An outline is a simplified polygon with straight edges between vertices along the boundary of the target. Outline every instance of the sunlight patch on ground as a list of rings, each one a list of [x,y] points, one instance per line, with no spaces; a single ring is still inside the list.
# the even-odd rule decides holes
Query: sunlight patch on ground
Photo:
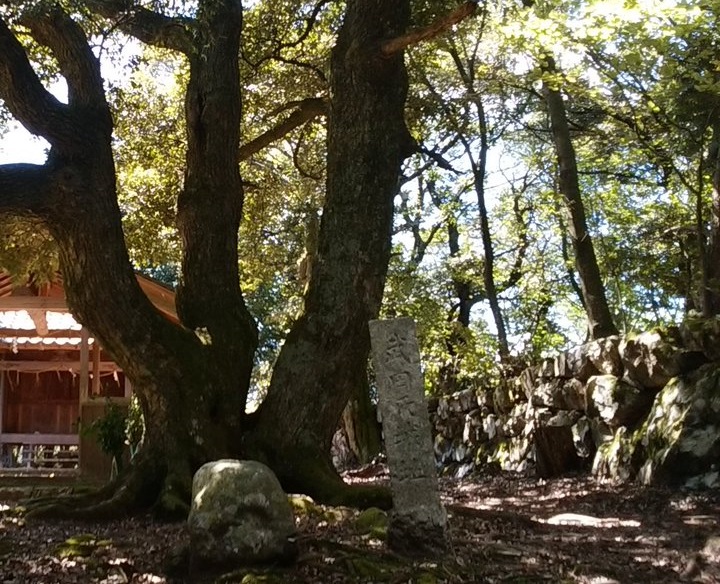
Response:
[[[601,528],[626,527],[640,527],[640,522],[635,520],[625,520],[613,517],[607,518],[600,518],[586,515],[571,513],[565,513],[552,516],[546,519],[537,517],[533,518],[535,521],[552,525],[570,525]]]
[[[509,497],[504,499],[498,498],[484,498],[482,502],[478,501],[473,501],[470,506],[474,508],[483,509],[493,509],[498,507],[507,506],[508,503],[517,504],[519,505],[521,503],[520,499]]]
[[[717,518],[709,515],[691,515],[683,518],[683,522],[687,525],[693,525],[702,526],[715,525],[717,521]]]

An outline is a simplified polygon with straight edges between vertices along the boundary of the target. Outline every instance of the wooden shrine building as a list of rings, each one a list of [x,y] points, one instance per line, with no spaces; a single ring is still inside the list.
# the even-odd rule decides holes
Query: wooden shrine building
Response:
[[[80,325],[69,312],[61,279],[39,286],[32,284],[16,285],[8,274],[0,271],[0,473],[7,469],[29,471],[36,469],[79,469],[91,475],[103,475],[109,468],[109,462],[100,450],[94,438],[80,431],[81,426],[89,426],[93,420],[103,415],[108,401],[126,405],[131,395],[130,384],[118,366],[94,339],[92,333]],[[156,307],[170,319],[177,321],[173,291],[154,281],[138,274],[139,285]]]

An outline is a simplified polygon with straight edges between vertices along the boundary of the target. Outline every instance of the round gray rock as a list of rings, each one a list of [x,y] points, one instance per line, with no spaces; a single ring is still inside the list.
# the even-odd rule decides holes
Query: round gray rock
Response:
[[[192,566],[235,566],[274,562],[286,562],[292,560],[296,554],[294,518],[289,501],[274,473],[267,466],[255,461],[220,460],[204,464],[194,475],[192,493],[192,503],[188,521],[191,544],[190,551]]]

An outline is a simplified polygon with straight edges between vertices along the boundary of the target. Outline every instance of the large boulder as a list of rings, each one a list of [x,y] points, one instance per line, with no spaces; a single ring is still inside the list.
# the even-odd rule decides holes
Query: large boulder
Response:
[[[624,379],[633,385],[656,390],[662,389],[673,377],[692,371],[708,360],[703,353],[694,349],[688,350],[682,347],[683,342],[679,329],[671,327],[667,329],[646,332],[636,336],[629,336],[623,339],[619,349],[622,357],[625,370]]]
[[[294,536],[296,531],[292,508],[276,477],[268,467],[256,461],[220,460],[205,464],[196,473],[193,481],[191,510],[188,519],[190,542],[191,569],[224,568],[270,562],[288,562],[297,554]]]
[[[643,461],[637,477],[644,483],[679,483],[688,481],[695,477],[719,470],[720,460],[720,365],[716,363],[703,366],[692,374],[674,379],[658,394],[645,424],[639,429],[635,440]]]
[[[570,379],[556,378],[554,379],[538,381],[532,393],[528,395],[528,400],[534,407],[547,407],[559,410],[584,410],[585,406],[585,385],[577,379]]]
[[[591,416],[597,416],[612,428],[618,428],[622,426],[633,427],[643,420],[651,407],[654,397],[654,392],[634,386],[612,375],[599,375],[590,378],[587,384],[587,413]]]
[[[581,416],[578,412],[570,411],[562,411],[555,413],[541,411],[537,413],[534,435],[535,458],[536,464],[536,474],[541,478],[548,478],[558,476],[570,471],[574,471],[580,468],[581,462],[575,447],[572,428]]]
[[[584,348],[589,360],[595,367],[600,375],[607,375],[622,376],[624,367],[620,352],[621,339],[617,336],[611,336],[587,343]]]

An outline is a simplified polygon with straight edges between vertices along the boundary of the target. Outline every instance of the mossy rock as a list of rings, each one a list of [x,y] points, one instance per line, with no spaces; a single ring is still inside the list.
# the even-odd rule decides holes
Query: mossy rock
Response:
[[[379,508],[374,507],[370,507],[359,514],[355,521],[355,528],[357,532],[363,535],[369,535],[377,539],[385,540],[387,537],[387,533],[389,521],[387,513]]]
[[[56,548],[56,552],[60,558],[71,558],[80,557],[85,558],[89,557],[98,549],[108,547],[113,544],[111,540],[98,539],[94,534],[78,534],[67,539]]]
[[[714,465],[720,455],[720,365],[708,364],[689,375],[675,378],[658,394],[645,424],[637,432],[636,441],[642,457],[639,479],[646,484],[679,484],[692,477],[703,475],[715,469]]]
[[[325,521],[329,524],[335,524],[350,518],[354,515],[354,511],[350,508],[339,506],[333,507],[329,507],[317,504],[313,499],[305,495],[291,494],[288,498],[294,514],[297,517],[305,517]]]
[[[627,429],[623,426],[618,429],[611,440],[600,445],[597,450],[593,463],[592,471],[595,477],[624,481],[628,480],[634,476],[634,469],[632,463],[636,445],[636,440],[634,436],[628,434]]]
[[[323,512],[322,507],[316,503],[311,497],[300,494],[291,494],[287,496],[293,512],[296,516],[317,517],[321,516]]]

